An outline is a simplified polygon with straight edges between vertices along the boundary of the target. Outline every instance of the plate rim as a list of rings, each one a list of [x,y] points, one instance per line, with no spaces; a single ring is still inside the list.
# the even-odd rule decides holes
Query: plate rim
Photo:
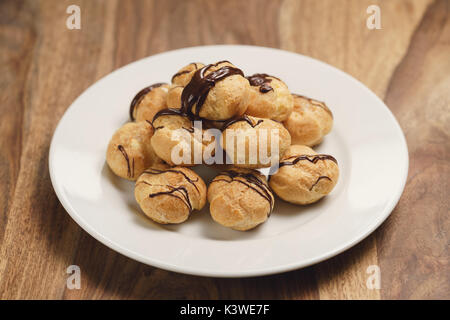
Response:
[[[373,233],[390,215],[398,203],[406,185],[409,168],[409,155],[407,142],[403,130],[392,112],[382,99],[360,81],[351,75],[323,61],[294,52],[270,47],[247,45],[225,45],[213,45],[185,47],[162,52],[139,59],[120,67],[105,75],[83,90],[64,112],[55,129],[51,141],[49,151],[49,170],[51,182],[58,199],[71,218],[85,231],[95,239],[111,249],[127,257],[139,262],[173,272],[198,276],[225,278],[252,277],[275,274],[304,268],[331,258],[351,248]],[[87,90],[91,89],[104,79],[123,69],[149,58],[154,58],[169,53],[194,49],[211,49],[216,47],[227,48],[249,48],[280,52],[294,56],[299,56],[323,65],[343,75],[381,103],[388,113],[398,134],[404,149],[400,150],[404,159],[402,178],[398,189],[385,206],[375,223],[368,227],[366,231],[348,240],[335,248],[319,256],[310,259],[278,266],[238,271],[233,272],[229,271],[204,270],[200,268],[185,267],[153,259],[126,248],[101,234],[87,223],[83,219],[72,206],[57,182],[53,168],[55,144],[55,138],[61,127],[61,124],[70,110]]]

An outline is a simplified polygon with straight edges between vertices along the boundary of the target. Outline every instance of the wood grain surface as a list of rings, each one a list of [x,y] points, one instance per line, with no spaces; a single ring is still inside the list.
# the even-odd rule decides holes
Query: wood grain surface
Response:
[[[0,299],[183,299],[187,298],[238,299],[450,299],[449,241],[450,115],[450,4],[448,0],[387,1],[364,0],[340,1],[260,0],[100,1],[100,0],[0,1]],[[357,246],[332,259],[304,269],[272,276],[237,279],[220,279],[181,275],[141,264],[112,251],[88,235],[69,216],[58,201],[50,182],[48,167],[49,144],[56,125],[71,102],[95,81],[119,67],[152,54],[182,47],[225,43],[258,45],[281,48],[317,58],[345,71],[364,83],[387,103],[405,131],[410,157],[410,167],[406,188],[394,212],[380,228]],[[370,30],[366,27],[367,7],[375,3],[381,7],[381,30]],[[82,287],[78,290],[68,290],[66,268],[74,264],[81,267]],[[68,30],[66,9],[72,3],[81,7],[81,30]],[[366,287],[369,265],[379,265],[381,272],[381,290],[371,290]]]

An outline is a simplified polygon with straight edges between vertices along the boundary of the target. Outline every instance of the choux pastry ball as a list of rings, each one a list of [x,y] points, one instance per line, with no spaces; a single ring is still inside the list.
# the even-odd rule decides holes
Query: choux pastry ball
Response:
[[[333,117],[332,113],[325,103],[306,97],[298,95],[293,95],[294,99],[294,107],[292,112],[288,118],[283,123],[286,128],[291,134],[292,143],[301,145],[314,146],[320,143],[327,134],[331,131],[333,124]]]
[[[213,179],[208,188],[207,196],[210,204],[210,213],[214,221],[222,225],[236,230],[245,231],[254,228],[267,220],[273,208],[274,202],[274,197],[267,183],[265,176],[255,170],[240,168],[234,168],[222,172]]]
[[[112,137],[108,145],[106,155],[106,160],[108,165],[113,172],[120,177],[130,180],[135,180],[148,166],[163,162],[156,154],[153,149],[150,142],[153,135],[153,128],[150,122],[144,121],[139,122],[131,122],[127,123],[117,130]]]
[[[280,162],[278,171],[270,177],[269,184],[272,190],[282,199],[289,202],[302,205],[314,203],[322,198],[333,190],[339,178],[339,168],[336,160],[333,156],[325,154],[319,154],[309,147],[300,145],[291,145]]]
[[[254,75],[247,77],[251,86],[249,96],[249,102],[246,114],[257,117],[272,119],[278,121],[283,121],[287,119],[293,110],[293,98],[286,84],[276,77],[265,74],[254,74]]]
[[[169,85],[164,83],[157,83],[143,89],[136,94],[131,103],[130,108],[130,119],[133,121],[152,121],[155,114],[159,111],[163,109],[167,108],[166,102],[168,93]]]
[[[157,222],[162,224],[179,223],[186,221],[193,210],[201,210],[204,206],[206,202],[206,186],[203,180],[193,171],[188,168],[182,167],[170,167],[166,165],[158,165],[145,169],[137,180],[135,187],[135,198],[145,215]]]

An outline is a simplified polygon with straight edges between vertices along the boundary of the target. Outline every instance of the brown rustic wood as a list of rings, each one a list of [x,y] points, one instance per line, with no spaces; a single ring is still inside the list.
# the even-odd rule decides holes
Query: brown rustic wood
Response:
[[[173,1],[91,1],[27,0],[29,1],[0,1],[0,299],[54,299],[168,299],[173,298],[252,299],[348,299],[449,298],[449,183],[450,25],[450,2],[445,0],[403,1],[354,0],[350,1],[251,0]],[[410,153],[410,168],[407,186],[399,204],[389,219],[372,235],[358,245],[333,259],[304,269],[273,276],[238,279],[219,279],[181,275],[144,265],[122,256],[97,242],[72,221],[59,202],[51,186],[48,169],[48,148],[55,127],[69,104],[92,83],[120,66],[152,54],[182,47],[223,43],[261,45],[295,51],[327,62],[353,75],[386,101],[404,129]],[[82,30],[68,30],[65,26],[67,6],[75,3],[82,8]],[[66,268],[74,263],[82,269],[82,289],[69,291],[66,286]],[[381,7],[382,30],[366,29],[366,7],[376,3]],[[366,288],[367,269],[371,265],[380,265],[382,283],[380,291]]]
[[[385,289],[381,297],[394,298],[420,298],[435,299],[450,296],[449,239],[450,221],[449,217],[450,143],[450,1],[437,1],[430,5],[412,37],[408,50],[390,80],[385,99],[402,125],[409,146],[410,162],[408,182],[402,198],[393,214],[380,230],[377,235],[378,255],[382,270],[389,270],[384,276]]]

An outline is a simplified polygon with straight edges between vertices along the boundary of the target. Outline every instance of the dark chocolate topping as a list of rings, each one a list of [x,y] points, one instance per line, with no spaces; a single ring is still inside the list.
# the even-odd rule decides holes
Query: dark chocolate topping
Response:
[[[259,86],[259,91],[262,93],[266,93],[270,91],[273,91],[273,88],[268,84],[273,80],[267,77],[269,77],[278,79],[278,78],[271,76],[267,74],[254,74],[254,75],[246,77],[248,80],[251,86]]]
[[[145,88],[138,92],[134,98],[133,99],[130,105],[130,111],[129,109],[130,118],[133,122],[135,120],[134,115],[134,111],[135,109],[139,104],[145,96],[147,94],[155,88],[159,87],[166,84],[167,83],[156,83],[152,85]]]
[[[181,128],[191,133],[194,133],[195,131],[194,127],[186,128],[187,127],[183,127]]]
[[[315,164],[316,163],[320,160],[330,160],[336,163],[337,165],[337,161],[333,156],[324,154],[320,154],[316,155],[306,155],[292,156],[280,162],[279,166],[280,168],[283,166],[294,165],[300,161],[306,160],[310,162]],[[286,161],[290,159],[294,159],[290,161]]]
[[[175,78],[184,74],[190,73],[190,72],[194,71],[194,70],[183,70],[185,71],[181,71],[177,73],[172,76],[171,81],[173,82]],[[194,63],[190,63],[189,65],[193,65],[195,66],[195,70],[199,69],[198,68],[198,67],[197,63],[193,62]]]
[[[168,185],[165,186],[169,188],[169,191],[165,191],[153,193],[149,194],[150,199],[151,198],[162,195],[166,195],[171,196],[177,198],[181,200],[185,203],[191,213],[192,209],[193,210],[191,202],[190,203],[189,193],[186,187],[183,186],[175,187]],[[198,193],[200,193],[199,189],[195,183],[199,181],[198,177],[194,180],[189,177],[183,172],[181,170],[171,169],[162,169],[151,168],[144,171],[143,174],[157,175],[166,173],[167,172],[171,172],[180,174],[196,189]],[[173,194],[178,191],[181,196],[177,194]],[[149,183],[142,181],[140,181],[147,184]]]
[[[180,170],[172,169],[168,169],[162,170],[154,168],[151,168],[146,170],[142,173],[149,174],[157,175],[162,174],[163,174],[167,172],[179,173],[180,174],[184,176],[184,177],[188,182],[189,183],[194,186],[197,191],[199,192],[199,190],[195,183],[199,181],[199,180],[198,176],[197,179],[193,180],[186,175],[185,173]]]
[[[134,157],[130,166],[130,160],[128,155],[125,149],[122,145],[118,145],[118,150],[121,152],[125,159],[127,163],[127,175],[130,179],[131,178],[134,176]]]
[[[180,116],[184,117],[188,117],[189,116],[180,109],[167,108],[169,109],[164,109],[159,111],[155,114],[153,118],[152,123],[159,117],[161,116],[172,115]]]
[[[189,197],[187,189],[183,186],[177,187],[176,188],[168,185],[166,186],[170,189],[169,191],[165,191],[153,193],[149,194],[149,197],[152,198],[157,197],[155,196],[166,195],[171,196],[177,198],[181,200],[185,203],[189,210],[191,212],[193,208],[191,203]],[[174,194],[176,192],[180,192],[181,196]]]
[[[256,192],[269,202],[270,207],[269,216],[273,208],[273,196],[268,184],[259,179],[255,174],[251,173],[247,173],[239,172],[232,170],[228,170],[220,173],[211,183],[219,181],[223,181],[227,183],[230,183],[234,181],[243,184]],[[232,179],[231,180],[216,178],[220,176],[226,176]],[[244,180],[237,179],[235,178],[241,178]]]
[[[173,80],[177,77],[181,75],[186,74],[194,70],[183,70],[185,71],[181,71],[177,73],[172,76],[171,80],[173,83]]]
[[[227,61],[221,61],[214,64],[210,64],[196,71],[190,81],[183,90],[181,98],[181,109],[192,118],[198,118],[202,107],[209,93],[210,89],[214,87],[216,83],[232,75],[239,75],[244,76],[243,71],[235,67],[227,66],[222,67],[206,75],[204,74],[212,67],[217,66],[222,63]],[[195,106],[195,113],[194,109]]]
[[[236,118],[232,118],[228,120],[223,124],[222,129],[223,130],[235,123],[244,121],[248,123],[252,128],[254,128],[264,121],[263,119],[258,120],[256,123],[253,123],[251,119],[246,115],[243,115],[243,116]]]
[[[308,100],[309,102],[315,106],[319,107],[323,109],[328,113],[330,114],[333,119],[333,115],[331,111],[328,107],[324,102],[307,97],[302,95],[293,93],[292,95]]]
[[[327,176],[319,176],[315,183],[311,186],[309,190],[312,191],[313,188],[317,185],[319,181],[323,179],[328,179],[326,180],[332,181],[331,178],[330,178]]]

